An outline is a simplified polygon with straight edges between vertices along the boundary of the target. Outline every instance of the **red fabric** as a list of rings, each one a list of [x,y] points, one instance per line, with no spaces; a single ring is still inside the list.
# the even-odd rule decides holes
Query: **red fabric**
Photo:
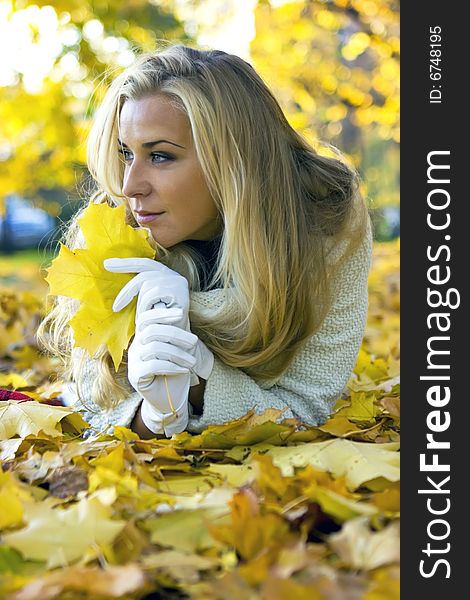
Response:
[[[0,400],[14,400],[20,402],[30,401],[34,399],[23,393],[10,390],[4,388],[0,388]],[[64,406],[63,402],[58,399],[51,398],[47,400],[42,400],[41,403],[56,406]]]
[[[0,400],[12,400],[23,401],[32,400],[32,398],[31,398],[25,394],[19,392],[8,390],[9,389],[0,388]]]

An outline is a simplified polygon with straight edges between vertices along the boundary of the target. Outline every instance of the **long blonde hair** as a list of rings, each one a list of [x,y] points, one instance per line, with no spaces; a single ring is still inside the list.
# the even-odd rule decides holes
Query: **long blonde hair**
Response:
[[[87,146],[87,163],[98,189],[88,202],[106,202],[112,206],[128,203],[122,192],[123,164],[118,155],[119,116],[123,103],[157,93],[166,95],[188,116],[198,158],[207,183],[224,225],[216,270],[209,284],[221,286],[224,300],[221,306],[209,314],[190,306],[191,329],[227,365],[241,369],[265,388],[276,382],[311,335],[319,329],[331,305],[333,276],[339,267],[359,246],[365,234],[369,217],[366,204],[359,192],[358,174],[341,159],[321,156],[288,123],[278,103],[264,82],[251,66],[239,57],[216,50],[206,51],[175,45],[158,52],[141,55],[132,65],[114,79],[95,115]],[[60,296],[40,329],[39,336],[44,346],[64,357],[65,370],[79,383],[84,363],[71,360],[73,340],[68,322],[77,308],[75,302]],[[124,361],[116,378],[107,350],[103,349],[95,356],[100,365],[93,390],[93,400],[102,407],[115,406],[127,393]],[[155,242],[158,259],[186,277],[191,290],[199,292],[198,257],[184,241],[167,250]],[[64,237],[66,245],[74,249],[81,244],[77,220],[79,212]],[[129,209],[127,221],[137,227]]]

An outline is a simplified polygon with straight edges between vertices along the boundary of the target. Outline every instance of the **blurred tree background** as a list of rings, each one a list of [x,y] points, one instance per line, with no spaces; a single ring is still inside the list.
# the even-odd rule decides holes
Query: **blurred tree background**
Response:
[[[359,171],[363,180],[363,190],[371,204],[377,239],[388,239],[398,234],[398,224],[391,222],[398,212],[399,140],[399,0],[307,0],[292,2],[276,0],[90,0],[0,1],[0,50],[2,57],[0,68],[0,201],[11,193],[27,197],[62,221],[67,221],[91,189],[85,162],[86,137],[94,111],[112,77],[131,62],[136,53],[152,50],[163,41],[179,41],[188,45],[207,44],[207,31],[222,31],[229,19],[239,28],[225,37],[232,46],[226,51],[234,51],[240,42],[240,55],[251,62],[275,93],[291,124],[321,152],[329,153],[328,143],[338,147]],[[247,44],[248,52],[243,52],[242,36],[253,31]]]

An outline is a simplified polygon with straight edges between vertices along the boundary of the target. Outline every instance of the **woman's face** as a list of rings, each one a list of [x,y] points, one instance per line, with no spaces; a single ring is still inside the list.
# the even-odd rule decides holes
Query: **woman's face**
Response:
[[[160,93],[137,100],[127,100],[122,107],[120,117],[120,139],[118,143],[125,165],[122,191],[129,199],[129,205],[136,220],[141,226],[149,228],[154,239],[164,247],[168,248],[184,240],[211,240],[221,231],[221,221],[217,218],[218,212],[205,181],[196,153],[189,120],[185,114],[170,104],[169,97]]]

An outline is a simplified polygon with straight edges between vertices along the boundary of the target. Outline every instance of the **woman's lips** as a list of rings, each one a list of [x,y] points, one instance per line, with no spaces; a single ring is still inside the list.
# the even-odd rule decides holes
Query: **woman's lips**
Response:
[[[144,214],[136,213],[135,217],[137,222],[140,224],[146,224],[152,221],[157,219],[165,213],[163,212],[161,213],[146,213]]]

